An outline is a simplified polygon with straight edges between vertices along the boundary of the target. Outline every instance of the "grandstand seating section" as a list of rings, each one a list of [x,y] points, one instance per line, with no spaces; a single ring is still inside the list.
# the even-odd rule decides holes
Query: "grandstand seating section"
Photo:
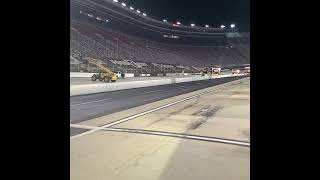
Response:
[[[107,28],[103,28],[88,23],[71,20],[70,31],[70,63],[72,64],[81,63],[82,58],[89,57],[101,59],[117,65],[131,66],[137,68],[143,68],[149,66],[160,67],[168,69],[177,69],[196,70],[206,66],[220,65],[222,66],[230,64],[245,64],[250,63],[250,42],[243,40],[237,39],[229,41],[229,46],[207,47],[209,46],[192,46],[192,44],[180,45],[166,44],[125,34]]]

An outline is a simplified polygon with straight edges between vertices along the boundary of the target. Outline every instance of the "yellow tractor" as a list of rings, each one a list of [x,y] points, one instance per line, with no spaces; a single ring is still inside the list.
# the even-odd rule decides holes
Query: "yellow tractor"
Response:
[[[85,58],[83,59],[87,61],[86,62],[94,65],[98,67],[106,73],[101,73],[93,74],[91,78],[92,81],[96,81],[97,79],[101,81],[108,82],[116,82],[117,78],[117,75],[109,69],[106,67],[98,63],[99,60],[98,59],[90,58]]]

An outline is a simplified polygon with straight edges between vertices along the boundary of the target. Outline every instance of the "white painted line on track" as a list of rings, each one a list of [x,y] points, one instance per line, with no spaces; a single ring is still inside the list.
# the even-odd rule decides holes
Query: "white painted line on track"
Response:
[[[146,111],[130,116],[126,118],[122,119],[100,126],[100,128],[108,128],[115,125],[131,120],[141,116],[143,116],[150,113],[166,108],[182,102],[198,97],[202,95],[210,93],[215,91],[219,88],[223,88],[224,86],[229,85],[236,82],[246,79],[246,78],[242,79],[241,79],[233,81],[218,85],[214,89],[207,91],[179,100],[162,106]],[[74,136],[70,137],[70,140],[75,139],[82,136],[93,133],[100,130],[101,129],[95,128],[97,129],[92,129],[83,133],[78,134]]]
[[[91,115],[99,113],[97,112],[92,112],[94,113],[90,113],[87,115]]]
[[[69,105],[72,107],[72,106],[76,106],[88,104],[99,102],[110,100],[112,99],[110,97],[109,99],[105,99],[93,101],[87,102],[76,104]]]
[[[212,137],[203,136],[187,134],[177,133],[168,132],[158,131],[147,130],[137,129],[117,128],[98,127],[82,125],[72,124],[70,124],[70,127],[77,128],[95,130],[95,129],[102,130],[110,131],[123,132],[133,133],[144,134],[153,135],[164,136],[180,138],[196,140],[204,141],[208,141],[212,142],[228,144],[243,146],[250,147],[250,142],[222,138]]]
[[[149,91],[141,93],[140,92],[141,96],[143,94],[147,94],[155,92],[159,92],[164,91],[166,90],[155,90],[153,91]]]

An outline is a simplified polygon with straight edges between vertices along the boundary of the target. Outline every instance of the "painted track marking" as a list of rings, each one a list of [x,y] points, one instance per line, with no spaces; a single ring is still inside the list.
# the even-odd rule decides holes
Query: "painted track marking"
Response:
[[[70,105],[70,107],[82,105],[94,103],[99,102],[110,100],[112,99],[110,98],[108,99],[104,99],[93,101],[86,102],[77,104],[74,104]]]
[[[95,129],[107,131],[119,132],[123,132],[141,134],[154,135],[159,136],[163,136],[179,138],[189,139],[193,140],[206,141],[218,143],[228,144],[241,146],[250,147],[250,142],[230,139],[221,138],[196,135],[180,133],[167,132],[161,131],[144,130],[140,129],[119,128],[97,127],[84,125],[70,124],[70,127],[77,128],[95,130]]]

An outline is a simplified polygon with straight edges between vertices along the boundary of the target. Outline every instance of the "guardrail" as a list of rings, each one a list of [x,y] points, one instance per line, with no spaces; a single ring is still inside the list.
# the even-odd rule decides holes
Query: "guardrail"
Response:
[[[156,80],[133,81],[127,82],[105,83],[101,84],[97,84],[75,85],[71,85],[70,88],[70,96],[84,95],[87,94],[99,93],[113,91],[128,89],[145,87],[170,84],[178,83],[195,81],[211,79],[230,77],[237,76],[242,76],[245,74],[227,74],[229,75],[209,76],[190,77],[184,78],[172,78]]]

